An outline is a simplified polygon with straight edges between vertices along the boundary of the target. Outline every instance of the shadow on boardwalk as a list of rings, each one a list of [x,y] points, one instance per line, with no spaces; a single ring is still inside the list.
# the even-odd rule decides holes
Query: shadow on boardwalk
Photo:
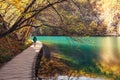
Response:
[[[35,79],[33,80],[42,80],[42,78],[38,77],[39,75],[38,76],[38,71],[41,65],[40,66],[40,62],[43,56],[47,59],[48,62],[50,59],[50,51],[48,47],[44,44],[43,45],[43,46],[40,51],[38,55],[37,56],[35,67]]]

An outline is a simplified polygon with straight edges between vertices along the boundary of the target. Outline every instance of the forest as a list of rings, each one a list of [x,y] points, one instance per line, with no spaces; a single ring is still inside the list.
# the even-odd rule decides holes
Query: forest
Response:
[[[88,35],[86,36],[103,35],[119,35],[119,25],[120,15],[119,10],[120,10],[119,6],[120,4],[119,0],[75,0],[39,0],[34,0],[30,1],[26,0],[4,0],[0,1],[0,10],[1,24],[0,37],[2,37],[8,35],[9,33],[16,32],[20,33],[21,35],[24,34],[24,30],[26,30],[29,32],[25,35],[29,34],[30,30],[31,27],[40,28],[37,30],[39,34],[44,35],[70,35],[74,36],[75,35],[81,36]],[[2,23],[4,23],[4,26],[2,26]]]
[[[119,36],[120,34],[120,0],[0,0],[0,66],[1,66],[5,63],[10,60],[19,53],[21,52],[32,44],[32,43],[29,39],[31,35],[44,36],[68,36],[72,37],[87,36]]]

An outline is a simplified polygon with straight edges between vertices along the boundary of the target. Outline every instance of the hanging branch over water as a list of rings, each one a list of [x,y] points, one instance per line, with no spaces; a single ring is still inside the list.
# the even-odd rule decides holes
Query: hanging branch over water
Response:
[[[60,18],[60,19],[63,24],[63,20],[62,17],[56,8],[52,5],[51,7],[52,7]],[[51,4],[49,0],[46,1],[50,4]]]
[[[14,31],[24,24],[27,22],[25,21],[27,21],[34,17],[44,10],[56,4],[62,3],[63,2],[68,0],[59,0],[50,4],[47,5],[42,8],[37,9],[39,10],[35,10],[35,12],[29,17],[25,19],[24,16],[25,14],[29,12],[30,8],[35,4],[36,0],[32,0],[31,2],[25,9],[22,13],[20,17],[18,19],[12,26],[9,30],[2,34],[0,34],[0,38],[1,38]]]

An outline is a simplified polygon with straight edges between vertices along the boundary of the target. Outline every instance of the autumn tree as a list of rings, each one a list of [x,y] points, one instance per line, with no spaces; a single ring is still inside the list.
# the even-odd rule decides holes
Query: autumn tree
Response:
[[[20,29],[24,27],[29,27],[29,28],[25,28],[29,30],[28,32],[30,32],[30,27],[44,27],[44,26],[52,28],[52,29],[61,30],[67,35],[102,35],[106,34],[107,23],[106,25],[105,22],[106,19],[102,19],[101,16],[103,15],[102,12],[102,6],[100,9],[100,6],[103,1],[104,0],[49,0],[31,0],[33,1],[25,0],[14,0],[8,1],[10,0],[3,0],[5,1],[0,1],[0,14],[1,14],[3,19],[8,23],[9,28],[10,29],[4,32],[5,33],[0,34],[0,37],[2,37],[16,30]],[[52,31],[55,33],[57,33],[53,31],[55,30]],[[59,29],[57,29],[58,27]],[[103,6],[104,8],[104,5]]]
[[[94,12],[94,6],[96,5],[93,5],[95,1],[96,0],[80,0],[82,1],[74,0],[69,0],[69,1],[62,3],[56,6],[53,6],[48,9],[47,9],[39,15],[38,14],[39,18],[39,20],[46,26],[55,28],[53,27],[55,27],[59,28],[64,31],[69,35],[95,35],[100,34],[98,35],[103,35],[105,31],[105,27],[102,22],[103,21],[99,19],[98,12],[97,14],[95,10]]]
[[[120,21],[120,6],[119,8],[120,4],[120,0],[98,0],[100,1],[96,0],[94,4],[95,5],[97,6],[94,6],[94,9],[97,13],[99,17],[107,27],[105,28],[107,28],[106,32],[109,34],[116,32],[118,35],[119,33],[120,35],[119,30],[120,25],[119,27]]]
[[[5,16],[2,18],[8,18],[6,19],[12,18],[9,20],[8,21],[9,24],[10,22],[9,26],[9,30],[8,30],[5,32],[1,34],[0,33],[0,37],[2,37],[16,30],[26,26],[38,26],[36,25],[32,25],[33,22],[35,22],[35,18],[39,13],[53,5],[66,1],[67,0],[56,0],[52,1],[49,5],[47,1],[43,0],[31,0],[33,1],[24,0],[18,1],[20,0],[15,0],[11,1],[1,1],[1,2],[0,4],[4,3],[4,5],[0,5],[2,9],[0,9],[4,11],[1,11],[1,15],[2,14]],[[7,13],[6,10],[6,9],[8,9]],[[17,2],[17,6],[16,4]],[[12,13],[11,11],[12,9]],[[11,14],[8,14],[9,13]]]

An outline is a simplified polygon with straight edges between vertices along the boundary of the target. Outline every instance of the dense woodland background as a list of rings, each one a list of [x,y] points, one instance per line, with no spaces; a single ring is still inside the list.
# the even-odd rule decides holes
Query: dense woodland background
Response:
[[[2,37],[12,32],[18,33],[20,35],[27,34],[23,36],[27,38],[31,30],[29,29],[32,27],[38,27],[37,32],[38,34],[45,35],[77,35],[81,36],[88,35],[119,35],[120,17],[120,1],[118,0],[30,0],[32,1],[26,0],[1,0],[0,3],[0,15],[1,19],[0,37]],[[26,32],[27,30],[27,33],[24,33],[24,31]],[[4,26],[1,25],[3,25],[2,23],[4,23]]]

